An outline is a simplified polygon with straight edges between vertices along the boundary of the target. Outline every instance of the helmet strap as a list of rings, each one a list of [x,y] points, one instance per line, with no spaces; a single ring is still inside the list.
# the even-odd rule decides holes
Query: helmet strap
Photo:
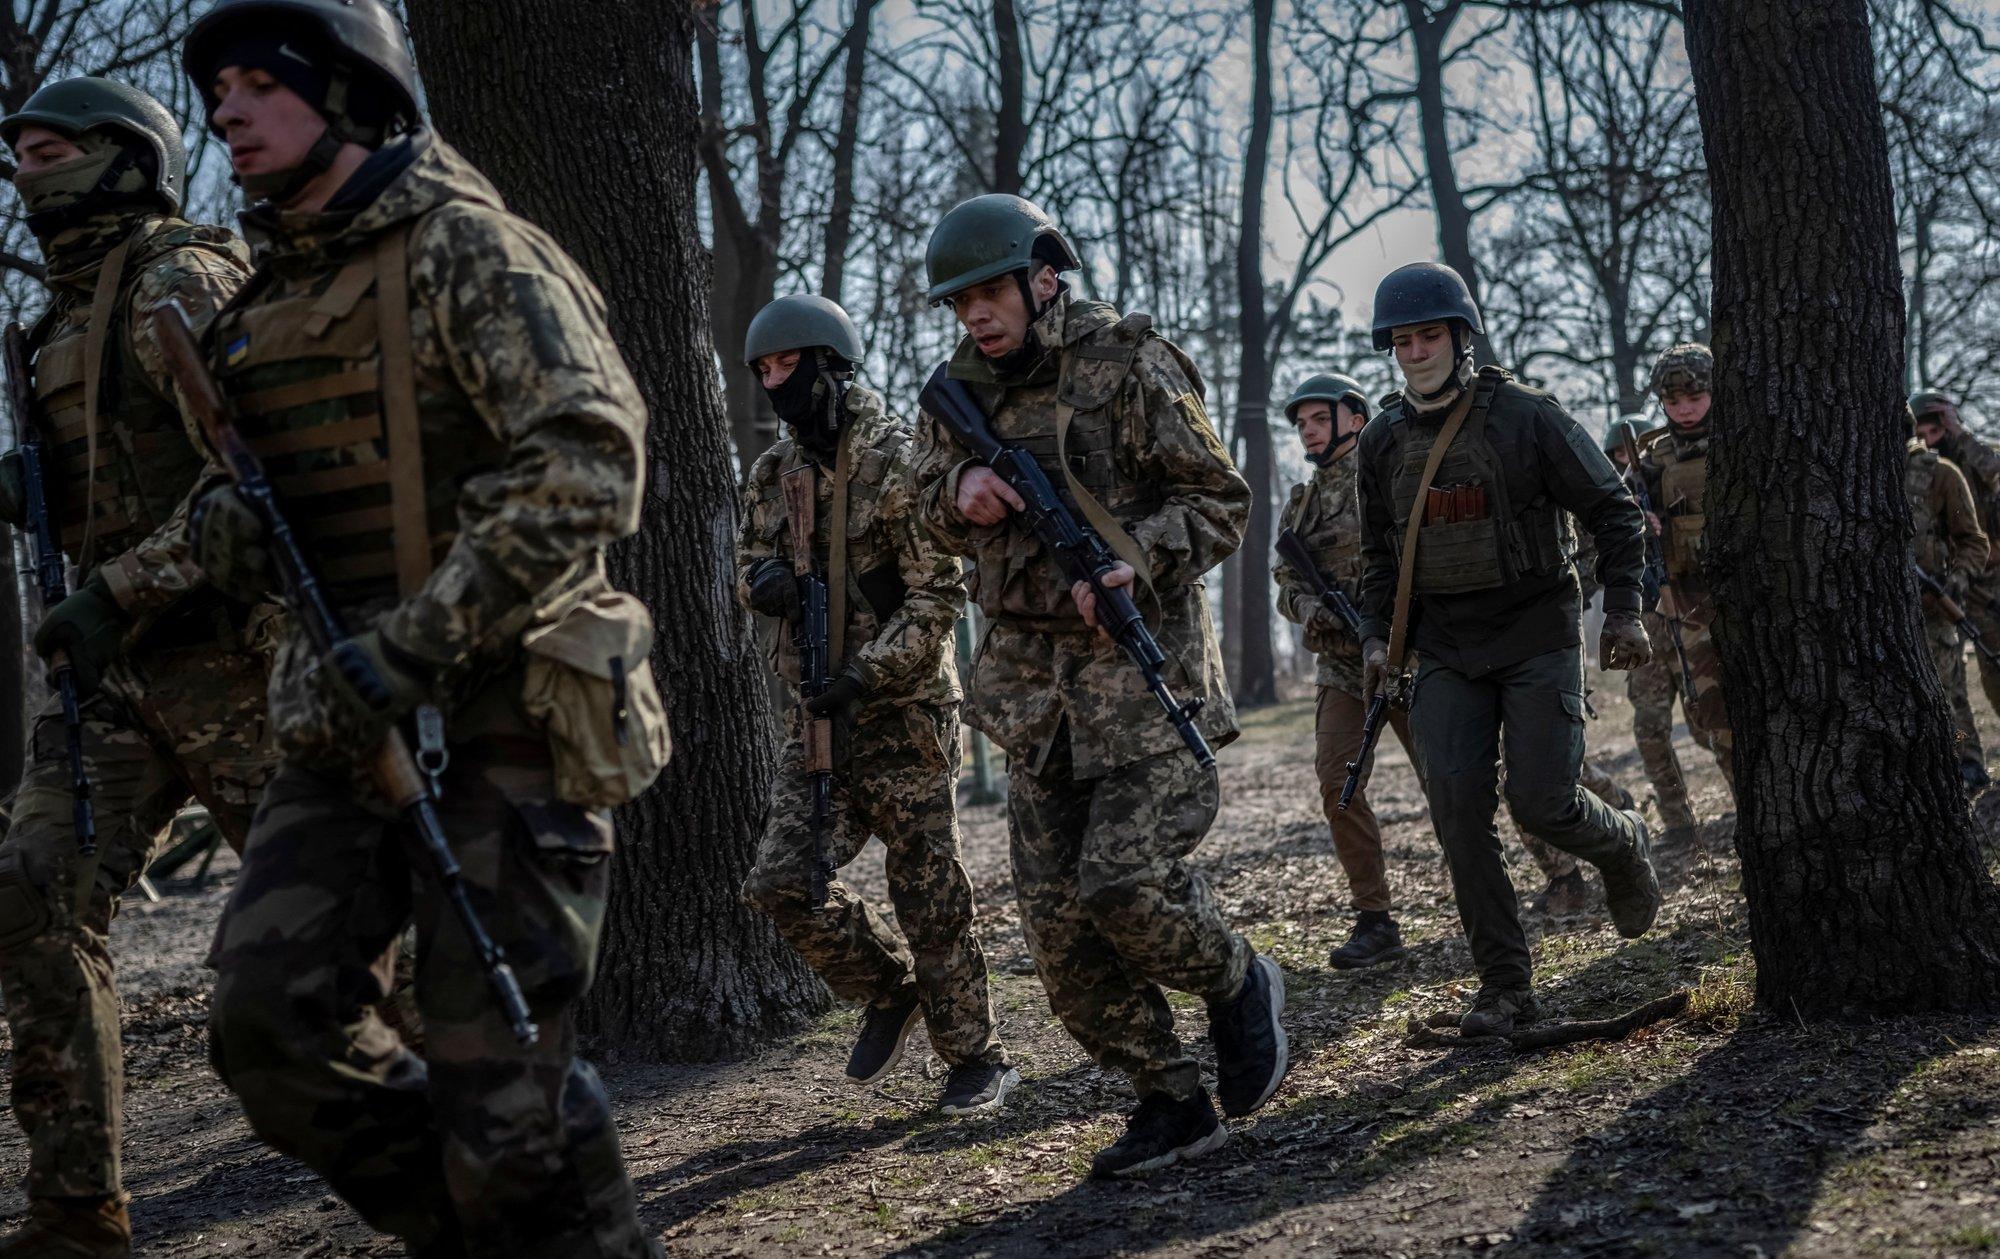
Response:
[[[297,166],[285,170],[238,177],[247,197],[258,202],[270,202],[281,207],[298,197],[312,181],[331,169],[346,141],[333,123],[329,124]]]

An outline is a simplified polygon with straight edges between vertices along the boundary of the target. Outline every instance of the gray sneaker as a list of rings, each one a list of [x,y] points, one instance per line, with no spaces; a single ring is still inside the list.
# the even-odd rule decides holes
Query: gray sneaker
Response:
[[[1633,821],[1636,831],[1634,848],[1619,859],[1601,868],[1608,911],[1621,938],[1634,939],[1645,934],[1656,921],[1663,899],[1658,877],[1650,860],[1650,835],[1644,819],[1634,811],[1626,815]]]
[[[1007,1096],[1020,1082],[1020,1075],[1015,1068],[1008,1064],[968,1063],[952,1067],[948,1074],[945,1090],[939,1102],[939,1112],[948,1115],[963,1115],[995,1110],[1003,1104]]]
[[[871,1085],[889,1073],[900,1062],[908,1036],[923,1019],[921,1001],[912,994],[903,1000],[884,1006],[871,1006],[864,1012],[861,1032],[849,1060],[845,1074],[850,1083],[860,1086]]]

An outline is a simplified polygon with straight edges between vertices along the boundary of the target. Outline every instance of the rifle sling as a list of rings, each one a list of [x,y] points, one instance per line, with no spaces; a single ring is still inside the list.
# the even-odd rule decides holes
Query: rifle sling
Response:
[[[147,229],[143,224],[120,242],[107,256],[101,266],[90,306],[84,352],[84,399],[87,482],[84,492],[84,535],[76,556],[79,565],[90,564],[96,518],[95,491],[98,473],[97,452],[105,355],[122,276],[126,263],[139,238]]]
[[[1449,448],[1473,410],[1477,387],[1467,387],[1450,413],[1432,444],[1416,490],[1409,517],[1405,525],[1387,654],[1387,666],[1391,674],[1401,671],[1405,657],[1416,554],[1429,489]]]
[[[845,625],[848,599],[847,567],[848,563],[847,532],[849,513],[849,480],[852,473],[852,424],[844,424],[841,429],[833,478],[831,535],[828,540],[829,632],[828,662],[830,671],[841,670],[845,643]]]
[[[1079,354],[1073,349],[1065,358],[1056,419],[1057,460],[1071,497],[1088,522],[1120,560],[1132,567],[1138,580],[1150,592],[1154,586],[1150,564],[1134,539],[1109,511],[1077,478],[1070,467],[1066,448],[1067,434],[1075,415],[1076,408],[1070,401],[1069,366]],[[1128,367],[1137,354],[1137,345],[1117,356]],[[1089,357],[1108,358],[1113,356],[1099,353]]]

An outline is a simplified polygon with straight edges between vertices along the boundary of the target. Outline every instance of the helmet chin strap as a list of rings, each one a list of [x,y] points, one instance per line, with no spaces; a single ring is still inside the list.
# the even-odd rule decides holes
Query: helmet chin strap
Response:
[[[296,199],[312,181],[332,168],[345,141],[336,134],[330,123],[297,166],[285,170],[238,177],[237,181],[251,200],[270,202],[281,207]]]

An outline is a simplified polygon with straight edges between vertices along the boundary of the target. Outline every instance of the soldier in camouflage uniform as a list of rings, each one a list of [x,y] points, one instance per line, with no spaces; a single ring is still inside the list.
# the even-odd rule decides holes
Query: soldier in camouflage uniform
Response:
[[[1348,941],[1332,951],[1328,963],[1340,969],[1364,968],[1401,959],[1407,952],[1392,914],[1380,828],[1365,790],[1374,762],[1363,767],[1361,782],[1346,811],[1338,807],[1349,764],[1360,751],[1366,706],[1360,692],[1360,644],[1335,612],[1324,605],[1309,574],[1298,573],[1282,561],[1273,568],[1280,614],[1304,626],[1306,647],[1318,654],[1315,769],[1336,852],[1348,881],[1356,922]],[[1304,539],[1325,579],[1339,584],[1352,599],[1360,574],[1359,507],[1352,454],[1357,436],[1369,417],[1369,403],[1359,384],[1347,376],[1321,375],[1308,378],[1291,395],[1284,408],[1316,470],[1311,480],[1294,487],[1279,522],[1280,530],[1292,530]],[[1411,746],[1406,711],[1392,704],[1386,720],[1407,749]]]
[[[1981,529],[1990,539],[2000,536],[2000,451],[1966,430],[1959,419],[1956,406],[1942,394],[1926,390],[1910,398],[1917,437],[1940,456],[1956,465],[1969,485],[1978,512]],[[2000,644],[2000,561],[2000,557],[1989,554],[1987,563],[1971,579],[1962,602],[1965,612],[1988,644]],[[1977,668],[1988,703],[2000,712],[2000,669],[1982,655],[1977,658]],[[1976,790],[1991,782],[1984,763],[1961,762],[1968,788]]]
[[[1166,986],[1206,998],[1224,1111],[1246,1115],[1268,1101],[1288,1067],[1281,972],[1227,924],[1204,877],[1188,863],[1220,804],[1216,774],[1193,759],[1122,651],[1095,629],[1095,598],[1088,583],[1074,583],[1019,515],[1023,500],[928,416],[920,423],[914,472],[922,518],[948,551],[973,557],[971,595],[990,619],[973,667],[967,717],[1010,755],[1009,821],[1014,877],[1028,942],[1055,1013],[1097,1062],[1126,1074],[1141,1099],[1124,1137],[1093,1160],[1094,1175],[1131,1175],[1211,1151],[1225,1139],[1194,1058],[1174,1034]],[[1195,721],[1211,743],[1238,733],[1200,577],[1238,546],[1251,499],[1206,416],[1194,367],[1145,320],[1072,295],[1058,274],[1082,264],[1042,210],[1017,197],[990,194],[955,206],[934,230],[927,257],[933,302],[949,302],[966,333],[948,367],[989,414],[994,434],[1031,452],[1082,518],[1092,512],[1121,561],[1102,580],[1132,587],[1165,654],[1164,679],[1176,695],[1205,701]]]
[[[1981,530],[1977,506],[1965,476],[1954,463],[1941,457],[1915,434],[1908,443],[1905,468],[1905,489],[1913,518],[1915,563],[1939,582],[1958,604],[1966,606],[1971,585],[1986,568],[1990,546],[1988,536]],[[1956,728],[1960,774],[1968,793],[1987,785],[1982,750],[1969,702],[1963,644],[1959,630],[1927,592],[1923,597],[1925,628]]]
[[[60,545],[85,576],[76,592],[47,613],[34,637],[39,652],[66,651],[82,702],[84,756],[94,791],[97,855],[79,856],[63,715],[54,698],[34,719],[27,770],[0,853],[0,981],[13,1034],[12,1105],[29,1141],[30,1223],[0,1243],[0,1256],[129,1254],[130,1234],[120,1174],[122,1075],[118,1006],[106,936],[121,897],[146,869],[174,813],[194,794],[239,850],[273,762],[262,740],[265,658],[250,646],[271,609],[254,612],[207,585],[190,558],[184,518],[203,460],[187,434],[144,313],[171,298],[204,324],[248,276],[247,251],[230,232],[177,218],[186,175],[179,123],[155,100],[124,84],[89,77],[48,84],[0,126],[17,162],[16,186],[47,261],[51,303],[28,337],[34,398],[44,465]],[[0,457],[0,516],[19,529],[27,523],[22,454]]]
[[[893,1069],[916,1022],[927,1022],[933,1046],[950,1068],[940,1109],[950,1115],[995,1109],[1019,1080],[995,1034],[985,961],[974,928],[973,889],[961,861],[955,802],[960,753],[959,700],[952,632],[966,600],[961,562],[939,548],[915,517],[909,459],[913,428],[886,409],[880,394],[853,382],[862,344],[844,310],[825,298],[792,295],[769,304],[750,324],[743,358],[757,372],[790,434],[758,458],[746,481],[737,556],[738,594],[745,606],[770,618],[773,666],[794,687],[801,679],[794,633],[799,604],[785,494],[787,477],[809,477],[817,507],[810,534],[817,573],[843,590],[829,599],[843,626],[828,647],[831,685],[804,716],[792,708],[766,829],[743,896],[766,915],[839,997],[866,1003],[862,1031],[846,1068],[849,1081],[871,1085]],[[825,842],[830,867],[850,862],[873,832],[885,844],[890,893],[901,932],[836,879],[822,909],[811,905],[815,853],[803,725],[814,717],[832,717],[838,732],[832,828]]]
[[[211,1057],[260,1137],[310,1166],[373,1226],[424,1255],[642,1256],[658,1250],[638,1219],[609,1104],[594,1069],[576,1055],[575,1006],[591,983],[612,861],[611,804],[650,780],[665,752],[643,608],[607,587],[602,550],[638,528],[645,407],[608,333],[599,292],[547,235],[507,212],[491,184],[421,123],[404,35],[380,0],[222,0],[192,26],[182,61],[253,205],[243,218],[258,247],[259,269],[206,340],[217,381],[280,490],[293,530],[320,565],[325,594],[355,636],[322,659],[301,630],[281,642],[269,693],[270,723],[285,761],[264,796],[210,961],[220,974],[211,1013]],[[419,750],[444,753],[436,803],[472,905],[516,971],[540,1039],[524,1049],[496,1001],[466,932],[360,763],[422,705],[444,714],[443,747],[417,736]],[[225,587],[272,589],[268,537],[232,485],[201,497],[192,524],[198,562]],[[393,946],[412,919],[425,1055],[418,1058],[380,1018]],[[598,760],[613,736],[640,761],[622,781]]]
[[[1642,443],[1639,470],[1657,519],[1647,525],[1662,547],[1669,588],[1663,592],[1658,610],[1663,624],[1678,616],[1680,645],[1696,693],[1682,698],[1692,736],[1712,751],[1733,797],[1733,743],[1723,696],[1720,658],[1710,635],[1715,609],[1701,561],[1704,492],[1711,428],[1713,357],[1707,346],[1692,343],[1673,346],[1657,360],[1650,383],[1670,421]],[[1682,663],[1677,654],[1667,662],[1679,686]]]

